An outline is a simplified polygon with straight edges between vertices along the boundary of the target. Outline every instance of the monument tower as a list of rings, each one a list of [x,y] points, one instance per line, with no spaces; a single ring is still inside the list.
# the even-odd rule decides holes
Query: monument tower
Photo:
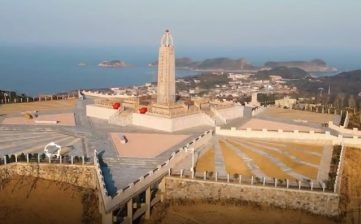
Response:
[[[169,31],[170,30],[166,30],[162,37],[160,46],[159,50],[158,69],[157,100],[157,104],[171,104],[175,103],[176,96],[175,87],[175,55],[174,50],[173,39]]]

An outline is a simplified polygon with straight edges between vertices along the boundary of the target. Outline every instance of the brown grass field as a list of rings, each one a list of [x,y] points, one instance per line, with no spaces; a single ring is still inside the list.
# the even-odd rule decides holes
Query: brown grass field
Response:
[[[249,177],[253,175],[251,171],[248,168],[246,164],[242,159],[241,157],[240,157],[231,149],[223,142],[219,142],[220,147],[222,151],[222,155],[223,155],[225,163],[225,168],[228,174],[238,174],[244,176]]]
[[[22,177],[13,177],[0,191],[0,224],[7,224],[24,223],[29,224],[101,224],[101,219],[98,210],[98,203],[96,198],[83,204],[82,202],[83,196],[78,190],[70,185],[55,183],[51,181],[40,179],[37,180],[33,189],[32,186],[34,178],[26,176],[21,184]],[[87,222],[83,219],[87,216]]]
[[[206,171],[215,172],[215,149],[212,147],[205,152],[205,154],[200,157],[197,162],[196,167],[196,171],[199,172],[204,172]]]
[[[247,148],[241,146],[229,140],[225,140],[225,141],[234,146],[244,153],[253,160],[253,161],[259,168],[259,170],[269,177],[272,178],[283,179],[287,179],[291,181],[295,181],[295,178],[289,175],[285,172],[283,171],[269,160],[261,155]]]
[[[64,109],[71,109],[75,107],[77,100],[75,99],[71,99],[67,100],[62,100],[44,101],[36,102],[22,103],[2,104],[0,108],[0,113],[3,114],[13,114],[20,113],[26,111],[48,111]]]
[[[291,168],[291,170],[297,173],[310,178],[311,179],[316,179],[318,174],[318,169],[317,169],[314,167],[313,167],[298,163],[291,159],[287,156],[279,152],[269,149],[262,147],[256,147],[260,150],[269,154],[283,163],[290,168]],[[252,144],[250,143],[243,143],[242,141],[242,144],[250,146],[252,146]]]
[[[328,123],[329,121],[333,121],[335,115],[331,114],[310,112],[311,111],[303,111],[297,110],[285,109],[274,107],[272,107],[267,109],[264,113],[265,115],[278,118],[289,119],[293,120],[295,119],[306,120],[311,123],[315,123],[319,124],[324,123]]]

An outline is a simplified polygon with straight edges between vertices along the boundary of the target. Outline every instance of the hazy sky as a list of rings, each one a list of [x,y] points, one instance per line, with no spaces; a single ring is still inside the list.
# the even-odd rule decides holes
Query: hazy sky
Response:
[[[177,46],[207,46],[218,47],[243,46],[282,47],[361,48],[361,0],[234,0],[0,0],[0,43],[30,43],[98,45],[100,43],[122,46],[149,46],[158,45],[162,34],[165,29],[170,29]]]

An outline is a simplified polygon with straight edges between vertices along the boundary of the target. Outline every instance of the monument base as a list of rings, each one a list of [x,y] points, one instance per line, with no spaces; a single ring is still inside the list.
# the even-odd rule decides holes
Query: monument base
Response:
[[[199,126],[209,125],[209,122],[207,121],[202,113],[187,114],[183,116],[173,117],[167,116],[163,116],[150,113],[142,114],[137,113],[133,113],[132,118],[132,125],[163,131],[170,132],[174,132]]]

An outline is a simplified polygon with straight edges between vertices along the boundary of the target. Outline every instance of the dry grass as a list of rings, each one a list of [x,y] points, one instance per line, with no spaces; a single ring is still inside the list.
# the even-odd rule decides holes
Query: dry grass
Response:
[[[213,146],[212,148],[208,149],[198,160],[195,168],[197,172],[203,172],[208,171],[215,172],[215,150]]]
[[[289,119],[294,120],[294,119],[307,120],[308,122],[315,123],[326,123],[329,121],[333,121],[334,117],[334,115],[330,114],[325,114],[312,112],[306,111],[294,110],[272,107],[267,110],[263,113],[266,115],[279,118]]]
[[[279,152],[269,149],[263,147],[259,147],[254,145],[251,144],[253,143],[248,143],[248,144],[242,141],[242,144],[249,146],[257,147],[258,149],[263,151],[267,153],[280,161],[290,168],[293,172],[300,174],[311,179],[316,179],[319,170],[313,167],[298,163],[291,159],[287,156]]]
[[[283,179],[287,179],[291,181],[295,181],[295,177],[289,176],[286,172],[282,171],[279,167],[274,164],[268,159],[257,153],[247,148],[241,146],[231,141],[227,140],[224,140],[227,142],[238,148],[238,149],[244,153],[253,160],[254,163],[258,166],[260,171],[266,175],[271,178]]]
[[[232,174],[238,174],[246,177],[250,177],[253,175],[251,171],[248,168],[246,164],[241,157],[240,157],[231,149],[223,142],[219,141],[219,145],[221,149],[224,160],[225,166],[227,173]]]
[[[308,162],[315,165],[320,165],[321,160],[321,156],[309,154],[307,154],[303,152],[297,150],[293,148],[292,149],[292,145],[284,147],[280,146],[278,148],[287,152],[292,155],[296,156],[298,158],[303,161]],[[300,146],[299,148],[301,148]]]
[[[301,149],[313,152],[320,153],[322,154],[324,150],[324,146],[316,145],[305,144],[293,143],[287,143],[288,146],[293,146],[297,148],[301,148]]]
[[[348,222],[346,223],[352,223],[352,215],[356,222],[361,220],[360,214],[351,212],[351,211],[360,207],[361,203],[361,169],[360,171],[361,163],[361,149],[351,148],[346,148],[346,149],[342,167],[341,190],[341,198],[340,207],[341,211],[345,212],[350,212],[348,215],[346,218]]]
[[[22,113],[20,112],[27,111],[36,111],[34,110],[41,111],[46,111],[63,109],[67,109],[74,108],[76,104],[77,100],[76,99],[73,99],[69,100],[61,100],[45,101],[35,102],[23,103],[3,104],[0,109],[0,113],[7,114]]]
[[[266,144],[275,146],[279,146],[283,147],[288,146],[294,147],[302,149],[306,151],[318,153],[322,154],[324,149],[324,146],[319,145],[303,144],[291,142],[288,142],[280,140],[271,140],[273,139],[268,140],[250,139],[245,140],[248,142],[253,142],[259,144]]]

